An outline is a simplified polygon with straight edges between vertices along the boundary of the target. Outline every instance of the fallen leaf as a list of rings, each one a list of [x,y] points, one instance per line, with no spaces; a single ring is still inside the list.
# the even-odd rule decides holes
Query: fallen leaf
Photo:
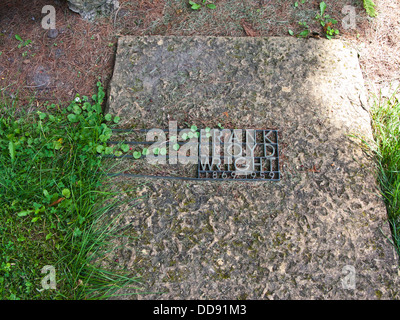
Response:
[[[328,22],[328,24],[327,22],[323,28],[325,33],[327,32],[328,27],[331,27],[331,29],[333,24],[330,22]]]
[[[253,29],[252,25],[247,22],[243,19],[241,20],[241,24],[247,36],[254,37],[258,36],[257,35],[257,32]]]
[[[64,200],[66,199],[63,197],[61,198],[60,198],[49,205],[49,207],[51,207],[57,205]]]
[[[313,165],[312,169],[309,169],[308,171],[316,173],[320,173],[320,169],[319,171],[317,167],[316,166],[316,165]]]

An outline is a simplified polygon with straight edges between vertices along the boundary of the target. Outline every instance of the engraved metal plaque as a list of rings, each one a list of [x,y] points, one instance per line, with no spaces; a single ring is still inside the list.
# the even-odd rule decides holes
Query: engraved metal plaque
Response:
[[[134,173],[127,171],[110,175],[121,175],[137,177],[195,180],[227,180],[250,181],[280,181],[278,135],[278,130],[244,129],[177,129],[172,126],[168,129],[143,129],[139,130],[129,129],[114,129],[112,133],[121,135],[124,140],[114,141],[109,141],[108,145],[119,145],[123,144],[133,146],[128,149],[131,151],[141,147],[144,152],[138,156],[139,151],[133,151],[133,155],[128,152],[117,155],[105,155],[105,157],[122,158],[145,161],[151,166],[164,166],[170,168],[174,166],[197,166],[197,176],[191,172],[185,175],[168,175],[168,168],[161,174],[144,174],[140,172]]]

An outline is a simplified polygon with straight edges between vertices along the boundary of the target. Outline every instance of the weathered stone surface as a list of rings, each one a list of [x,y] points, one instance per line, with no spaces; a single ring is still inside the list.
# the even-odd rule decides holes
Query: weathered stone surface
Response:
[[[155,293],[135,296],[140,299],[387,299],[399,298],[398,259],[386,236],[390,236],[385,207],[377,189],[372,162],[362,151],[356,139],[350,138],[349,133],[371,138],[370,121],[366,106],[363,81],[356,53],[341,41],[307,40],[288,38],[234,38],[124,37],[119,40],[115,69],[109,92],[108,112],[120,115],[124,127],[167,128],[169,118],[184,126],[194,123],[199,127],[214,127],[217,122],[232,128],[278,128],[280,132],[280,149],[282,180],[277,183],[263,183],[176,181],[158,179],[138,180],[114,178],[119,191],[138,188],[138,195],[145,197],[135,201],[137,194],[127,192],[123,198],[133,197],[130,203],[120,208],[123,213],[121,223],[129,225],[124,232],[139,238],[119,240],[123,246],[115,255],[121,264],[144,276],[143,291]],[[342,269],[346,266],[354,266],[356,273],[355,289],[343,289],[342,282],[346,276]]]
[[[120,6],[118,0],[68,0],[69,6],[71,10],[80,14],[84,19],[91,20],[98,14],[108,15]]]

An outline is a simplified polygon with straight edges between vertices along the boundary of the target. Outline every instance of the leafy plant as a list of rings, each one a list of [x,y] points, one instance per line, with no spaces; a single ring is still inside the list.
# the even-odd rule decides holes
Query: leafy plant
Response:
[[[338,21],[330,17],[330,15],[325,14],[325,13],[327,6],[325,2],[321,2],[320,5],[320,13],[316,15],[315,19],[319,21],[320,25],[323,27],[325,34],[328,39],[332,39],[332,37],[337,35],[339,34],[339,30],[332,27],[338,23]]]
[[[199,10],[204,6],[210,9],[215,9],[216,7],[217,6],[213,3],[207,3],[207,0],[202,0],[202,2],[200,4],[191,0],[189,0],[189,5],[190,5],[192,10]]]
[[[392,239],[388,239],[394,246],[400,256],[400,155],[400,99],[398,95],[400,92],[400,86],[387,98],[380,96],[374,96],[373,103],[371,107],[371,121],[374,139],[371,143],[362,137],[358,137],[371,153],[374,157],[377,165],[377,179],[380,186],[380,190],[386,205],[388,217],[392,232]]]
[[[377,13],[376,15],[375,5],[376,6],[373,0],[363,0],[363,5],[367,13],[370,17],[376,17]]]
[[[112,247],[109,241],[119,233],[116,220],[110,219],[109,211],[116,205],[114,200],[115,194],[110,191],[110,183],[101,173],[107,170],[101,162],[98,152],[109,139],[110,127],[115,124],[115,117],[110,118],[111,124],[107,124],[102,113],[104,93],[101,83],[98,83],[98,92],[91,98],[78,96],[68,107],[61,110],[55,104],[42,106],[46,110],[15,117],[16,102],[0,101],[0,299],[95,299],[107,297],[123,286],[132,284],[137,281],[137,277],[127,277],[126,273],[107,270],[98,263]],[[44,265],[53,265],[57,271],[57,290],[41,290],[40,281],[43,277],[40,271]]]
[[[27,40],[25,41],[17,34],[16,33],[15,38],[16,40],[20,41],[20,45],[19,43],[18,48],[20,48],[24,47],[28,45],[32,42],[31,40]]]
[[[310,33],[310,29],[307,23],[305,22],[299,22],[299,24],[302,28],[304,30],[300,31],[300,32],[297,36],[297,37],[306,38]],[[290,29],[289,32],[290,34],[293,33],[293,31],[292,33]]]
[[[296,8],[299,6],[299,2],[296,1],[294,4],[294,8],[295,6]],[[301,0],[301,4],[304,4],[306,1],[307,0]]]
[[[166,147],[168,143],[171,145],[173,150],[178,151],[180,148],[180,144],[177,136],[172,135],[168,138],[170,139],[163,142],[161,147],[147,148],[146,147],[142,149],[136,145],[135,149],[130,148],[126,143],[122,143],[114,148],[112,153],[117,157],[121,157],[125,155],[129,155],[130,152],[134,159],[140,159],[144,156],[148,155],[151,151],[153,155],[166,155],[168,152],[168,148]],[[185,141],[189,139],[196,138],[198,139],[200,136],[200,130],[197,126],[193,124],[183,132],[180,136],[181,140]],[[112,152],[107,152],[107,148],[109,148],[102,144],[101,145],[97,145],[96,149],[97,153],[104,155],[110,154]],[[207,126],[204,130],[205,135],[207,138],[211,136],[211,128]],[[104,116],[105,121],[112,121],[112,117],[109,113]],[[225,128],[219,122],[217,125],[220,130],[222,130]]]

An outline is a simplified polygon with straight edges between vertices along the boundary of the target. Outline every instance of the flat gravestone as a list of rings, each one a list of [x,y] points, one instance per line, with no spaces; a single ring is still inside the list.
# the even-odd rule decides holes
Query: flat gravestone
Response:
[[[110,85],[107,112],[121,116],[121,128],[167,128],[171,120],[183,128],[195,123],[199,128],[223,126],[227,128],[258,129],[276,129],[279,133],[280,181],[272,182],[190,181],[158,179],[134,179],[127,177],[114,178],[119,191],[137,188],[137,193],[126,193],[123,198],[132,200],[120,208],[122,214],[121,224],[132,224],[125,230],[138,238],[121,240],[122,248],[115,254],[121,264],[144,278],[140,292],[154,292],[134,297],[140,299],[392,299],[398,295],[397,255],[387,238],[391,235],[383,201],[379,196],[372,160],[363,153],[358,141],[351,133],[371,140],[370,120],[367,109],[363,80],[356,52],[340,41],[286,38],[150,37],[123,37],[119,39],[113,78]]]

